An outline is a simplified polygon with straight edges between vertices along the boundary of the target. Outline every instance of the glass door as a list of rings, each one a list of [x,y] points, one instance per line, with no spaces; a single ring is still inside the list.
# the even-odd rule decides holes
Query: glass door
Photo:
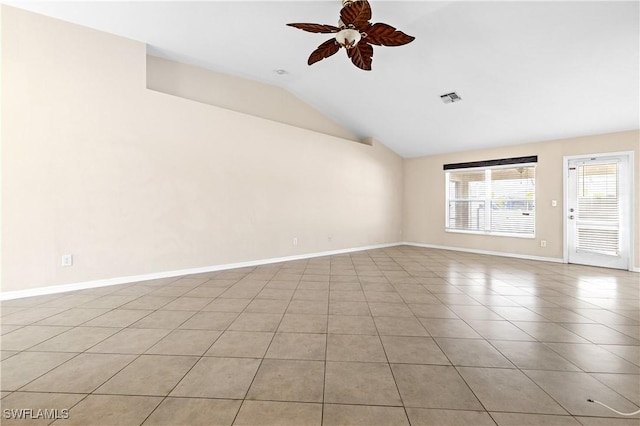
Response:
[[[624,156],[614,157],[592,157],[569,160],[567,205],[568,245],[569,263],[573,263],[622,269],[629,269],[629,226],[630,208],[628,188],[628,158]]]

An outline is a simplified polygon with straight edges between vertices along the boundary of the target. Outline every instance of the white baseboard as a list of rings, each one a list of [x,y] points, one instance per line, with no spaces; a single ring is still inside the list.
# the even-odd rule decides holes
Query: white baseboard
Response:
[[[415,247],[430,248],[463,252],[496,256],[515,258],[519,259],[541,261],[559,263],[565,263],[562,258],[545,257],[503,252],[466,248],[419,243],[413,242],[403,242],[402,245],[415,246]]]
[[[131,283],[163,278],[168,278],[195,274],[271,264],[276,263],[349,253],[368,250],[393,247],[402,245],[472,253],[548,262],[565,263],[562,258],[553,258],[466,248],[409,242],[399,242],[344,249],[312,253],[228,264],[161,272],[157,273],[130,276],[53,286],[14,291],[0,292],[0,301],[28,297],[53,294],[121,284]],[[640,272],[640,268],[631,268],[631,272]]]
[[[232,269],[265,265],[270,264],[326,256],[342,254],[375,249],[392,247],[402,245],[402,243],[388,243],[354,248],[312,253],[251,261],[194,268],[131,276],[121,277],[60,285],[5,292],[0,292],[0,301],[28,297],[46,295],[64,292],[74,291],[107,286],[138,282],[162,278],[166,278]]]

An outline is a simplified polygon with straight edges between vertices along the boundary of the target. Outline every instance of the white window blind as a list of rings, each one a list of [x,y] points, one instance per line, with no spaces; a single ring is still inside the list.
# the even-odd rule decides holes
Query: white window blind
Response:
[[[446,230],[453,231],[531,237],[535,236],[535,164],[522,164],[481,167],[468,167],[461,169],[451,169],[446,171],[446,210]]]
[[[617,256],[619,252],[619,237],[618,233],[619,225],[618,164],[614,163],[594,164],[581,165],[577,167],[578,177],[577,181],[578,187],[576,217],[577,225],[577,251],[592,252]]]

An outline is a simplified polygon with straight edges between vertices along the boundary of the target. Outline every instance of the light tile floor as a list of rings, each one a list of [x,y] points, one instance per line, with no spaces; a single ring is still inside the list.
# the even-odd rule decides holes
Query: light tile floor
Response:
[[[624,418],[585,400],[592,397],[627,413],[640,407],[640,287],[639,274],[598,268],[538,262],[403,246],[357,253],[114,286],[1,302],[1,424],[210,425],[214,424],[411,425],[639,425],[640,417]],[[68,419],[11,420],[6,411],[12,409],[32,409],[31,417],[41,409],[56,410]]]

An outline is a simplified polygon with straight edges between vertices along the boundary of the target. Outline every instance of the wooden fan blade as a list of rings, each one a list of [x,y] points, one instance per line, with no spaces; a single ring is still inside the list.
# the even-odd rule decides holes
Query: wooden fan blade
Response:
[[[369,44],[362,41],[346,51],[353,64],[362,69],[367,71],[371,70],[372,59],[373,53],[373,47]]]
[[[333,26],[324,24],[302,23],[290,23],[285,25],[293,27],[309,32],[316,33],[335,33],[341,30],[340,28]]]
[[[364,31],[367,35],[366,42],[376,45],[391,46],[398,46],[410,43],[416,38],[406,34],[387,24],[381,23],[378,23],[371,25]]]
[[[308,60],[308,65],[311,65],[336,53],[340,48],[335,39],[333,38],[323,43],[314,51],[313,51]]]
[[[371,18],[371,9],[367,0],[356,0],[342,8],[340,15],[342,22],[346,25],[352,25],[359,30],[364,30],[369,24],[368,22]]]

